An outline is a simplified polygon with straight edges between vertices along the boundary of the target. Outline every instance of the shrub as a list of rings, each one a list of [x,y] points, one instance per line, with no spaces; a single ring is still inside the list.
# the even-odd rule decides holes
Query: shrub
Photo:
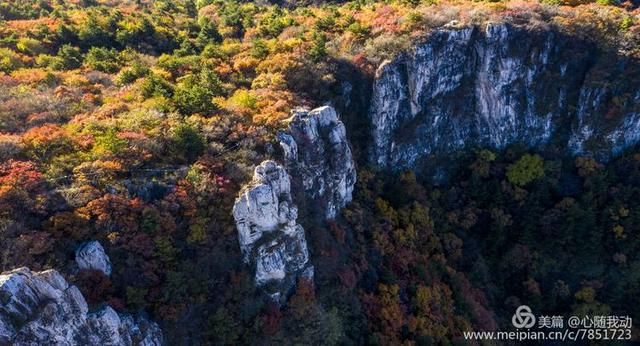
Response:
[[[141,287],[127,286],[126,290],[127,304],[134,309],[140,309],[144,307],[146,303],[146,299],[145,298],[147,294],[148,289]]]
[[[192,161],[198,158],[203,152],[205,148],[205,143],[204,139],[196,129],[189,125],[185,124],[181,124],[174,129],[171,140],[174,153],[182,159],[188,161]]]
[[[615,6],[619,5],[621,3],[617,0],[596,0],[596,3],[600,5]]]
[[[203,69],[198,75],[192,74],[186,76],[181,79],[176,88],[173,98],[176,107],[180,113],[187,115],[197,113],[205,114],[215,111],[216,107],[212,101],[214,97],[222,94],[222,83],[214,72],[208,69]]]
[[[254,58],[258,59],[262,59],[269,55],[269,49],[264,40],[261,40],[257,39],[259,40],[255,40],[252,42],[251,51],[251,56]]]
[[[252,92],[244,89],[237,89],[231,97],[221,103],[222,107],[234,113],[238,114],[242,114],[249,115],[256,111],[258,107],[258,99],[256,95]]]
[[[283,12],[280,7],[275,7],[275,10],[268,14],[262,18],[258,29],[261,35],[265,37],[277,37],[285,28],[293,25],[294,21],[288,14]]]
[[[18,54],[11,50],[6,48],[0,48],[0,71],[8,73],[23,66],[22,62],[19,57]]]
[[[309,51],[309,56],[314,62],[318,62],[324,58],[325,58],[327,54],[326,49],[326,44],[327,40],[325,35],[322,33],[314,32],[312,39],[312,45]]]
[[[513,184],[519,186],[523,186],[531,182],[544,176],[544,164],[542,158],[538,155],[524,154],[519,160],[512,164],[507,169],[507,179]]]
[[[126,148],[127,144],[125,140],[118,138],[116,131],[113,129],[109,129],[100,135],[96,136],[95,141],[93,148],[94,157],[100,157],[109,154],[117,154],[121,152]]]
[[[270,73],[266,72],[268,73],[263,73],[258,75],[252,82],[252,88],[255,89],[265,88],[269,87],[273,89],[286,89],[287,84],[284,75],[281,73]]]
[[[356,21],[348,26],[348,31],[352,33],[358,38],[363,38],[369,35],[371,30],[369,26],[361,24],[360,22]]]
[[[187,71],[195,69],[199,66],[201,62],[201,57],[193,55],[187,56],[183,56],[163,54],[158,60],[158,67],[159,67],[169,72],[174,76],[177,76],[184,72],[182,71]]]
[[[411,44],[410,40],[405,36],[401,36],[389,34],[383,34],[367,42],[365,49],[366,54],[369,59],[377,63],[379,63],[387,59],[391,59],[399,53],[408,49]]]
[[[170,98],[173,94],[173,89],[172,85],[161,76],[157,74],[151,73],[146,77],[144,81],[141,85],[141,93],[144,98],[148,98],[160,96],[167,98]]]
[[[22,144],[19,136],[15,135],[0,134],[0,161],[4,162],[16,156],[21,152],[22,148]]]
[[[140,78],[146,76],[149,72],[149,68],[139,63],[135,63],[130,67],[122,70],[118,75],[116,79],[117,84],[122,85],[130,84]]]
[[[47,124],[42,126],[29,129],[23,136],[23,142],[25,146],[26,154],[31,157],[41,161],[48,161],[51,157],[68,149],[70,145],[69,141],[64,130],[57,125]]]
[[[221,58],[225,56],[223,52],[221,50],[219,45],[215,44],[207,44],[204,48],[201,54],[203,57],[208,58]]]
[[[104,16],[104,13],[91,11],[89,12],[86,20],[78,27],[70,30],[73,32],[77,32],[80,47],[86,48],[100,46],[114,46],[115,42],[114,31],[112,25],[114,25],[115,18],[111,16]]]
[[[109,49],[101,47],[92,47],[88,52],[85,59],[86,64],[93,69],[103,72],[108,73],[112,73],[116,72],[119,68],[118,56],[118,52],[114,49]]]
[[[125,46],[130,46],[139,47],[149,39],[154,37],[155,29],[152,23],[146,18],[134,18],[128,21],[122,21],[119,23],[119,27],[116,34],[116,41]]]
[[[252,93],[248,91],[243,89],[239,89],[234,92],[233,96],[228,99],[228,102],[235,104],[239,106],[253,110],[255,110],[257,105],[257,100],[256,96]]]
[[[79,49],[70,45],[64,45],[59,48],[57,55],[57,59],[52,61],[51,67],[56,70],[69,70],[79,68],[82,64],[82,55]]]
[[[199,33],[197,38],[197,42],[200,47],[203,47],[210,43],[221,43],[223,39],[221,35],[218,30],[217,25],[213,22],[207,19],[206,19],[202,25]]]
[[[26,54],[33,56],[43,53],[44,49],[40,41],[32,38],[23,38],[25,37],[19,39],[15,47],[20,51]]]

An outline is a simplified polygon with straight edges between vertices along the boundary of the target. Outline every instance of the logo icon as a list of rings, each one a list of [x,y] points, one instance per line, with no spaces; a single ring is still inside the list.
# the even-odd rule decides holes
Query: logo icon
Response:
[[[517,308],[515,313],[512,317],[512,322],[513,326],[519,329],[522,328],[530,328],[535,325],[536,319],[530,307],[526,305],[522,305]]]

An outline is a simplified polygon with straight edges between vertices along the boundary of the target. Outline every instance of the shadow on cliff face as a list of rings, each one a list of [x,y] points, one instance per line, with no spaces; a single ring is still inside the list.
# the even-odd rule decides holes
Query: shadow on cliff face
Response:
[[[360,63],[331,57],[327,57],[318,70],[303,69],[292,75],[288,82],[291,89],[295,90],[309,100],[309,104],[301,105],[310,108],[329,104],[334,107],[338,114],[339,119],[345,124],[346,134],[356,166],[364,167],[367,163],[367,152],[371,142],[371,125],[369,114],[370,101],[373,84],[374,66],[367,63]],[[292,195],[300,210],[301,219],[322,223],[324,216],[321,208],[316,208],[313,202],[308,202],[304,195],[305,188],[301,185],[300,179],[292,179]],[[284,160],[284,154],[279,146],[276,155],[276,160]],[[321,77],[326,74],[332,74],[336,79],[327,79]],[[320,133],[320,136],[327,140],[328,133]]]
[[[371,124],[369,116],[369,111],[371,96],[373,89],[374,67],[366,63],[357,64],[351,61],[344,59],[336,59],[331,62],[336,67],[336,75],[340,78],[333,86],[333,99],[331,100],[345,125],[348,137],[352,146],[354,159],[360,165],[366,164],[366,153],[371,141]]]

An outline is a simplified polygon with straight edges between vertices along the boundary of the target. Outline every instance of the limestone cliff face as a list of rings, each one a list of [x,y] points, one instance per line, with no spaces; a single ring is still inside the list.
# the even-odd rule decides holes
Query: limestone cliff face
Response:
[[[244,261],[255,268],[255,281],[258,286],[268,286],[269,293],[275,298],[279,298],[291,288],[299,277],[313,278],[313,267],[309,262],[309,255],[303,227],[297,223],[298,209],[292,198],[292,176],[304,191],[300,194],[307,204],[319,209],[324,218],[333,219],[341,208],[351,201],[356,177],[355,165],[347,138],[344,124],[339,120],[336,112],[332,107],[326,106],[309,111],[301,109],[294,111],[287,130],[277,134],[284,152],[285,167],[271,160],[263,162],[255,168],[253,179],[241,192],[235,203],[233,211]]]
[[[162,333],[158,325],[143,318],[129,315],[119,314],[107,305],[96,311],[90,312],[86,302],[78,288],[69,284],[55,269],[41,272],[33,272],[26,268],[20,268],[0,275],[0,345],[143,345],[147,346],[162,345],[163,341]]]
[[[572,39],[550,29],[530,29],[507,24],[490,24],[483,28],[444,29],[437,31],[415,49],[381,65],[377,71],[369,113],[372,126],[373,145],[370,151],[370,162],[380,167],[391,168],[413,167],[428,157],[442,157],[454,151],[472,146],[504,147],[519,142],[531,147],[554,145],[571,154],[590,154],[604,160],[640,140],[640,95],[638,66],[631,61],[596,49],[592,45]]]
[[[256,284],[261,286],[271,282],[276,288],[272,294],[277,294],[294,284],[297,276],[313,276],[313,268],[308,262],[309,256],[303,227],[297,224],[297,208],[291,199],[289,175],[282,166],[273,161],[264,161],[255,168],[253,179],[241,192],[235,203],[233,211],[239,238],[240,246],[246,263],[255,266],[255,276]]]
[[[287,169],[293,177],[301,180],[306,195],[314,205],[319,206],[327,219],[334,219],[339,210],[352,200],[352,193],[356,178],[356,171],[344,124],[340,121],[334,107],[325,106],[310,111],[303,109],[295,110],[289,122],[288,131],[279,133],[278,137],[284,152]]]

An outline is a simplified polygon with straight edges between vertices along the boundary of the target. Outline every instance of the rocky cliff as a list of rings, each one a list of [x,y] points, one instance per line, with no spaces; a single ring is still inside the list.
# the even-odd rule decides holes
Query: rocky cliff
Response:
[[[290,178],[284,167],[273,161],[264,161],[255,168],[253,179],[248,185],[243,188],[233,207],[233,215],[235,219],[241,249],[246,263],[255,266],[255,276],[256,284],[260,286],[270,283],[275,287],[270,293],[277,297],[293,285],[297,277],[301,276],[312,277],[314,268],[308,263],[309,257],[304,230],[297,222],[297,207],[292,201],[290,189]]]
[[[372,126],[372,147],[370,151],[370,162],[384,168],[414,167],[431,158],[441,158],[464,147],[483,146],[501,148],[517,143],[540,148],[554,146],[564,153],[593,155],[600,159],[605,159],[636,143],[640,137],[640,96],[638,63],[599,48],[592,44],[576,40],[548,27],[538,28],[490,23],[484,27],[448,28],[438,30],[411,51],[381,65],[376,74],[369,113]]]
[[[326,219],[333,219],[341,208],[351,201],[353,189],[356,179],[356,171],[344,124],[340,121],[334,107],[326,106],[309,111],[304,109],[295,110],[289,121],[288,131],[279,133],[278,137],[284,152],[287,169],[294,179],[299,179],[306,195],[314,205],[320,207]]]
[[[150,345],[160,345],[164,342],[159,326],[141,317],[134,318],[130,315],[119,314],[107,305],[98,310],[90,312],[87,303],[78,288],[69,284],[55,269],[41,272],[33,272],[26,268],[21,268],[0,274],[0,345]]]
[[[265,161],[256,167],[252,181],[244,187],[235,203],[233,211],[244,261],[255,267],[255,281],[258,286],[268,285],[268,292],[276,299],[288,291],[300,277],[313,278],[313,267],[309,262],[309,256],[303,227],[297,223],[298,209],[292,198],[292,178],[303,190],[300,195],[306,203],[319,210],[323,218],[332,219],[351,199],[356,177],[355,165],[347,138],[345,127],[332,107],[326,106],[311,110],[297,109],[289,120],[288,129],[277,134],[284,152],[285,167],[273,161]]]

